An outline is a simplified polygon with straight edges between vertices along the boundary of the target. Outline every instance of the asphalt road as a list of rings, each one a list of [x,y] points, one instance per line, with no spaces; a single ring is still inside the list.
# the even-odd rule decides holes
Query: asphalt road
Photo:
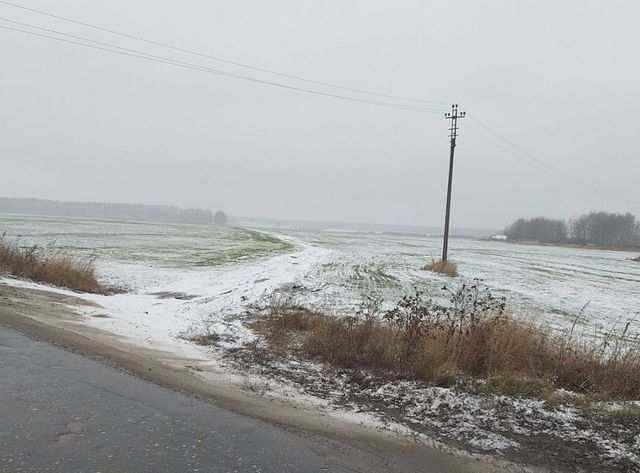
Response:
[[[290,432],[263,422],[236,414],[210,403],[139,379],[93,360],[29,338],[17,332],[0,326],[0,471],[5,472],[184,472],[373,472],[404,471],[386,462],[383,456],[318,436]]]

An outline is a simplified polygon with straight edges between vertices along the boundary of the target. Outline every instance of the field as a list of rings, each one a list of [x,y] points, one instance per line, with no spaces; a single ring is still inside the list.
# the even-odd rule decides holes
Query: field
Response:
[[[86,324],[114,333],[133,345],[179,355],[201,370],[223,368],[240,379],[241,389],[293,402],[311,403],[336,415],[431,442],[435,438],[449,446],[481,453],[501,451],[511,459],[553,467],[577,459],[562,452],[580,451],[581,466],[587,471],[626,471],[640,464],[640,408],[637,401],[624,403],[600,398],[578,399],[569,391],[548,389],[550,385],[514,378],[465,387],[456,384],[457,374],[437,373],[417,380],[383,377],[349,369],[349,362],[336,370],[319,359],[292,358],[289,354],[263,356],[264,338],[256,328],[262,316],[288,305],[311,308],[326,315],[351,316],[368,300],[382,300],[382,308],[393,308],[403,296],[419,291],[438,302],[443,296],[443,287],[454,289],[480,281],[497,297],[503,297],[513,317],[537,321],[546,330],[600,341],[638,338],[640,265],[632,260],[636,255],[623,252],[527,245],[454,238],[450,243],[450,256],[458,265],[459,277],[452,278],[421,269],[439,256],[440,239],[426,236],[284,229],[258,229],[159,224],[0,215],[0,234],[6,231],[5,240],[26,248],[35,244],[92,260],[100,283],[125,290],[109,295],[84,293],[79,296],[98,305],[76,310]],[[19,288],[43,288],[42,284],[0,273],[0,282]],[[493,382],[501,384],[502,394],[490,390]],[[63,294],[73,294],[68,289],[48,288]],[[555,453],[540,457],[537,452],[551,450]],[[546,433],[544,438],[534,435],[542,428]],[[514,391],[505,398],[504,386]]]
[[[541,246],[508,245],[500,242],[452,239],[450,255],[459,265],[460,277],[454,280],[420,269],[439,254],[440,239],[432,237],[327,231],[268,230],[258,231],[249,229],[29,217],[0,215],[0,232],[6,232],[6,240],[16,239],[23,246],[35,244],[94,258],[99,278],[107,284],[131,289],[129,293],[113,297],[137,307],[145,305],[144,296],[153,293],[188,293],[198,298],[182,302],[182,310],[190,321],[209,315],[223,323],[235,324],[230,318],[240,315],[248,305],[258,303],[273,291],[293,293],[297,302],[335,313],[351,313],[365,296],[374,294],[390,306],[416,288],[438,299],[443,284],[453,285],[480,279],[494,294],[505,297],[517,314],[541,318],[553,327],[569,327],[577,321],[578,330],[588,335],[620,331],[631,321],[630,334],[636,334],[640,310],[637,289],[640,282],[640,268],[632,259],[635,255],[622,252]]]

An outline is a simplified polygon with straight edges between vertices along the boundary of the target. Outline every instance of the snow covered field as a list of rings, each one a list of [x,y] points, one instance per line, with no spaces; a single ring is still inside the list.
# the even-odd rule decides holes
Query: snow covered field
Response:
[[[455,281],[421,270],[426,261],[438,256],[441,242],[439,238],[419,236],[326,231],[269,230],[265,232],[242,228],[229,228],[0,215],[0,232],[6,232],[6,239],[18,238],[23,245],[37,244],[94,257],[101,279],[130,289],[128,293],[112,296],[87,296],[104,307],[110,318],[95,318],[93,322],[110,330],[153,343],[175,345],[177,335],[204,327],[221,335],[224,343],[244,342],[250,335],[242,324],[242,314],[249,305],[263,302],[277,289],[294,286],[298,301],[338,313],[346,313],[357,307],[364,294],[377,293],[390,306],[415,287],[438,298],[443,284],[458,284],[479,277],[495,294],[506,296],[508,304],[520,315],[540,317],[550,324],[561,327],[571,325],[586,304],[578,323],[586,334],[620,330],[631,320],[631,333],[640,329],[635,321],[640,319],[640,264],[631,260],[633,253],[540,246],[523,246],[498,242],[455,239],[450,244],[450,256],[459,263],[461,277]]]

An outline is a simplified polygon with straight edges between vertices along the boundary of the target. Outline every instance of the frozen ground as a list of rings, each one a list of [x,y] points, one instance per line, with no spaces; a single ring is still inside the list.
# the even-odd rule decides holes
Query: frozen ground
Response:
[[[479,454],[491,453],[517,462],[549,468],[553,471],[601,472],[620,473],[640,470],[640,427],[637,417],[624,418],[618,414],[626,409],[621,403],[602,404],[602,415],[587,415],[570,403],[560,402],[556,405],[533,399],[516,399],[485,392],[480,385],[449,388],[434,386],[423,382],[381,379],[358,370],[337,370],[311,361],[279,356],[270,356],[250,350],[238,350],[226,356],[238,371],[251,373],[253,386],[258,386],[264,396],[280,399],[321,399],[325,410],[351,417],[354,421],[394,431],[419,441]],[[558,391],[558,396],[568,398],[577,396],[565,391]],[[626,408],[638,408],[636,402],[626,404]]]
[[[441,239],[418,236],[326,231],[311,232],[279,229],[265,233],[248,229],[45,218],[0,215],[0,232],[7,231],[7,238],[19,238],[24,245],[33,243],[82,253],[95,258],[100,276],[110,282],[132,288],[132,293],[111,298],[104,303],[115,310],[132,309],[141,313],[148,312],[155,325],[164,325],[176,332],[176,326],[208,316],[214,321],[223,318],[230,324],[229,315],[239,315],[243,307],[283,284],[295,284],[300,301],[338,313],[351,312],[365,293],[376,292],[391,305],[416,287],[437,298],[443,284],[452,284],[449,279],[419,269],[432,257],[438,257]],[[459,264],[461,276],[456,283],[478,278],[498,295],[506,296],[509,304],[519,315],[543,318],[547,323],[560,327],[570,325],[586,304],[578,325],[588,334],[622,328],[630,320],[640,319],[640,265],[632,260],[634,253],[553,247],[516,245],[498,242],[453,239],[450,246],[450,254]],[[191,300],[158,299],[148,294],[181,292],[194,296]],[[632,321],[632,332],[637,332],[640,327]]]
[[[293,293],[299,302],[340,314],[352,311],[366,293],[377,293],[390,305],[416,287],[437,298],[443,285],[453,281],[419,269],[432,256],[437,257],[441,240],[420,236],[371,234],[331,231],[309,232],[277,229],[265,233],[248,229],[145,224],[0,215],[0,230],[25,245],[36,244],[72,251],[95,258],[100,277],[110,283],[128,287],[128,292],[112,296],[82,295],[100,305],[101,309],[85,308],[88,323],[131,339],[132,343],[161,349],[200,359],[204,350],[185,340],[189,335],[215,333],[220,339],[218,347],[207,354],[219,361],[229,349],[240,347],[254,337],[246,325],[247,314],[279,293]],[[640,437],[622,427],[612,433],[592,424],[570,409],[550,410],[532,401],[510,401],[494,396],[464,394],[447,389],[403,383],[356,385],[343,374],[327,374],[321,366],[296,362],[253,365],[231,360],[228,367],[244,372],[251,369],[272,396],[304,399],[368,423],[390,427],[409,435],[436,438],[477,451],[535,451],[535,444],[528,441],[534,434],[569,444],[577,456],[595,452],[612,465],[638,464]],[[628,322],[640,318],[640,264],[629,260],[636,255],[622,252],[514,245],[490,241],[452,240],[450,253],[459,264],[461,276],[455,284],[479,278],[497,295],[504,295],[519,316],[535,316],[556,327],[568,327],[587,303],[578,323],[586,335],[620,329]],[[5,282],[15,285],[40,286],[4,277]],[[640,328],[632,321],[632,334]]]
[[[510,306],[523,316],[543,317],[549,324],[560,327],[570,326],[586,304],[579,325],[588,333],[602,333],[616,327],[622,328],[628,320],[640,319],[640,299],[637,294],[640,283],[640,266],[631,260],[633,253],[543,246],[526,246],[499,242],[453,239],[450,246],[450,257],[458,262],[461,277],[458,282],[478,278],[496,294],[506,296]],[[416,286],[437,298],[443,284],[451,284],[451,280],[419,269],[433,256],[437,258],[441,248],[441,239],[418,236],[317,232],[312,234],[303,232],[290,232],[286,234],[335,251],[329,259],[314,268],[312,279],[316,290],[314,303],[340,311],[355,306],[364,291],[380,293],[391,304]]]
[[[327,250],[301,242],[292,243],[290,238],[277,238],[253,230],[111,222],[44,219],[20,219],[0,221],[8,229],[6,238],[17,237],[25,245],[37,243],[68,251],[82,252],[96,258],[100,278],[112,284],[129,288],[127,292],[110,296],[86,294],[82,297],[97,303],[101,308],[86,307],[83,313],[93,325],[153,347],[188,354],[192,353],[193,345],[185,340],[191,333],[214,332],[221,337],[223,346],[237,346],[251,339],[251,332],[244,327],[242,316],[247,306],[268,297],[273,291],[293,281],[304,280],[313,267],[328,254]],[[10,284],[26,287],[43,287],[30,282],[7,279]],[[61,292],[71,293],[64,290],[49,288]]]

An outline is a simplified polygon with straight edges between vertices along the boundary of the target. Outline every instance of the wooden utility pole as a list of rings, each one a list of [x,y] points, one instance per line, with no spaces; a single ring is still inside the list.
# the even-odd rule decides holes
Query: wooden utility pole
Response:
[[[457,123],[457,119],[465,117],[465,112],[458,112],[458,105],[454,104],[452,107],[452,111],[445,114],[445,118],[451,120],[450,135],[450,158],[448,182],[445,221],[443,251],[442,260],[447,262],[449,232],[450,212],[452,186],[454,158],[454,152],[456,144],[457,132],[458,128]]]

